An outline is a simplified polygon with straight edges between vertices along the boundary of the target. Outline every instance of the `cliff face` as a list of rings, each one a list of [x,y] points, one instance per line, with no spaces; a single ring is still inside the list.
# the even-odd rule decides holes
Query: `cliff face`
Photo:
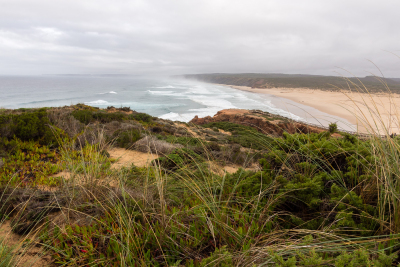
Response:
[[[276,136],[281,136],[285,132],[292,134],[295,133],[319,133],[325,130],[315,127],[311,126],[301,123],[293,121],[267,113],[265,113],[258,111],[254,111],[235,109],[229,109],[220,111],[212,117],[208,116],[203,118],[200,118],[197,116],[191,120],[191,123],[201,125],[213,122],[230,122],[246,126],[250,126],[257,129],[260,133],[269,134]]]

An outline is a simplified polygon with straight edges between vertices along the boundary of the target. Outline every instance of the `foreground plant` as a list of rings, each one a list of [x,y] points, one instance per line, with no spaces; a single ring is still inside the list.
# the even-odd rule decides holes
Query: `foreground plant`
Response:
[[[0,267],[9,267],[14,266],[14,256],[13,249],[9,247],[5,244],[4,240],[0,240]]]

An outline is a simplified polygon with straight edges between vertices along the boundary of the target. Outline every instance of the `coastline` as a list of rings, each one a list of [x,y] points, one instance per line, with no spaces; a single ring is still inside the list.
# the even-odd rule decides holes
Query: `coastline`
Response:
[[[325,113],[344,119],[354,125],[359,132],[366,133],[373,131],[380,134],[385,134],[385,127],[389,129],[389,134],[394,133],[400,133],[400,128],[398,124],[400,121],[400,94],[376,94],[358,93],[347,91],[333,92],[314,89],[300,88],[253,88],[245,86],[239,86],[220,84],[218,85],[228,86],[235,89],[259,94],[272,95],[280,98],[280,101],[283,107],[287,107],[285,99],[293,101],[299,104],[314,108],[319,111]],[[370,125],[374,125],[371,129]]]

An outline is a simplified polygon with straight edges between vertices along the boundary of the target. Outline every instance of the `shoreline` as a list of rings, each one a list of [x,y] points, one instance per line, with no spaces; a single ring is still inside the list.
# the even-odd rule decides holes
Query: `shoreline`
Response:
[[[280,98],[277,102],[281,102],[283,108],[288,108],[288,101],[284,99],[313,108],[321,112],[335,116],[346,120],[355,126],[360,133],[364,133],[373,132],[381,134],[385,134],[385,127],[389,129],[389,134],[394,133],[400,133],[400,129],[399,125],[400,119],[400,94],[386,94],[382,93],[378,94],[356,93],[348,91],[342,91],[338,92],[326,91],[316,89],[298,88],[253,88],[245,86],[240,86],[221,84],[217,85],[228,86],[234,89],[265,95],[271,95]],[[376,125],[372,127],[369,125]]]

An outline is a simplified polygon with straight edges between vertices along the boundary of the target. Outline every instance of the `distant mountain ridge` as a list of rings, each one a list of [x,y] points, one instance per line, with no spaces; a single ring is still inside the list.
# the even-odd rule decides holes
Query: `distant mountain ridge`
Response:
[[[281,87],[290,88],[307,88],[333,91],[340,90],[355,90],[365,92],[386,92],[390,91],[396,93],[400,93],[400,78],[384,78],[372,76],[360,77],[353,77],[349,78],[336,76],[308,75],[304,74],[256,73],[240,73],[236,74],[222,73],[212,73],[210,74],[187,74],[179,76],[188,79],[193,79],[205,82],[230,85],[239,86],[246,86],[254,88],[277,88]]]

